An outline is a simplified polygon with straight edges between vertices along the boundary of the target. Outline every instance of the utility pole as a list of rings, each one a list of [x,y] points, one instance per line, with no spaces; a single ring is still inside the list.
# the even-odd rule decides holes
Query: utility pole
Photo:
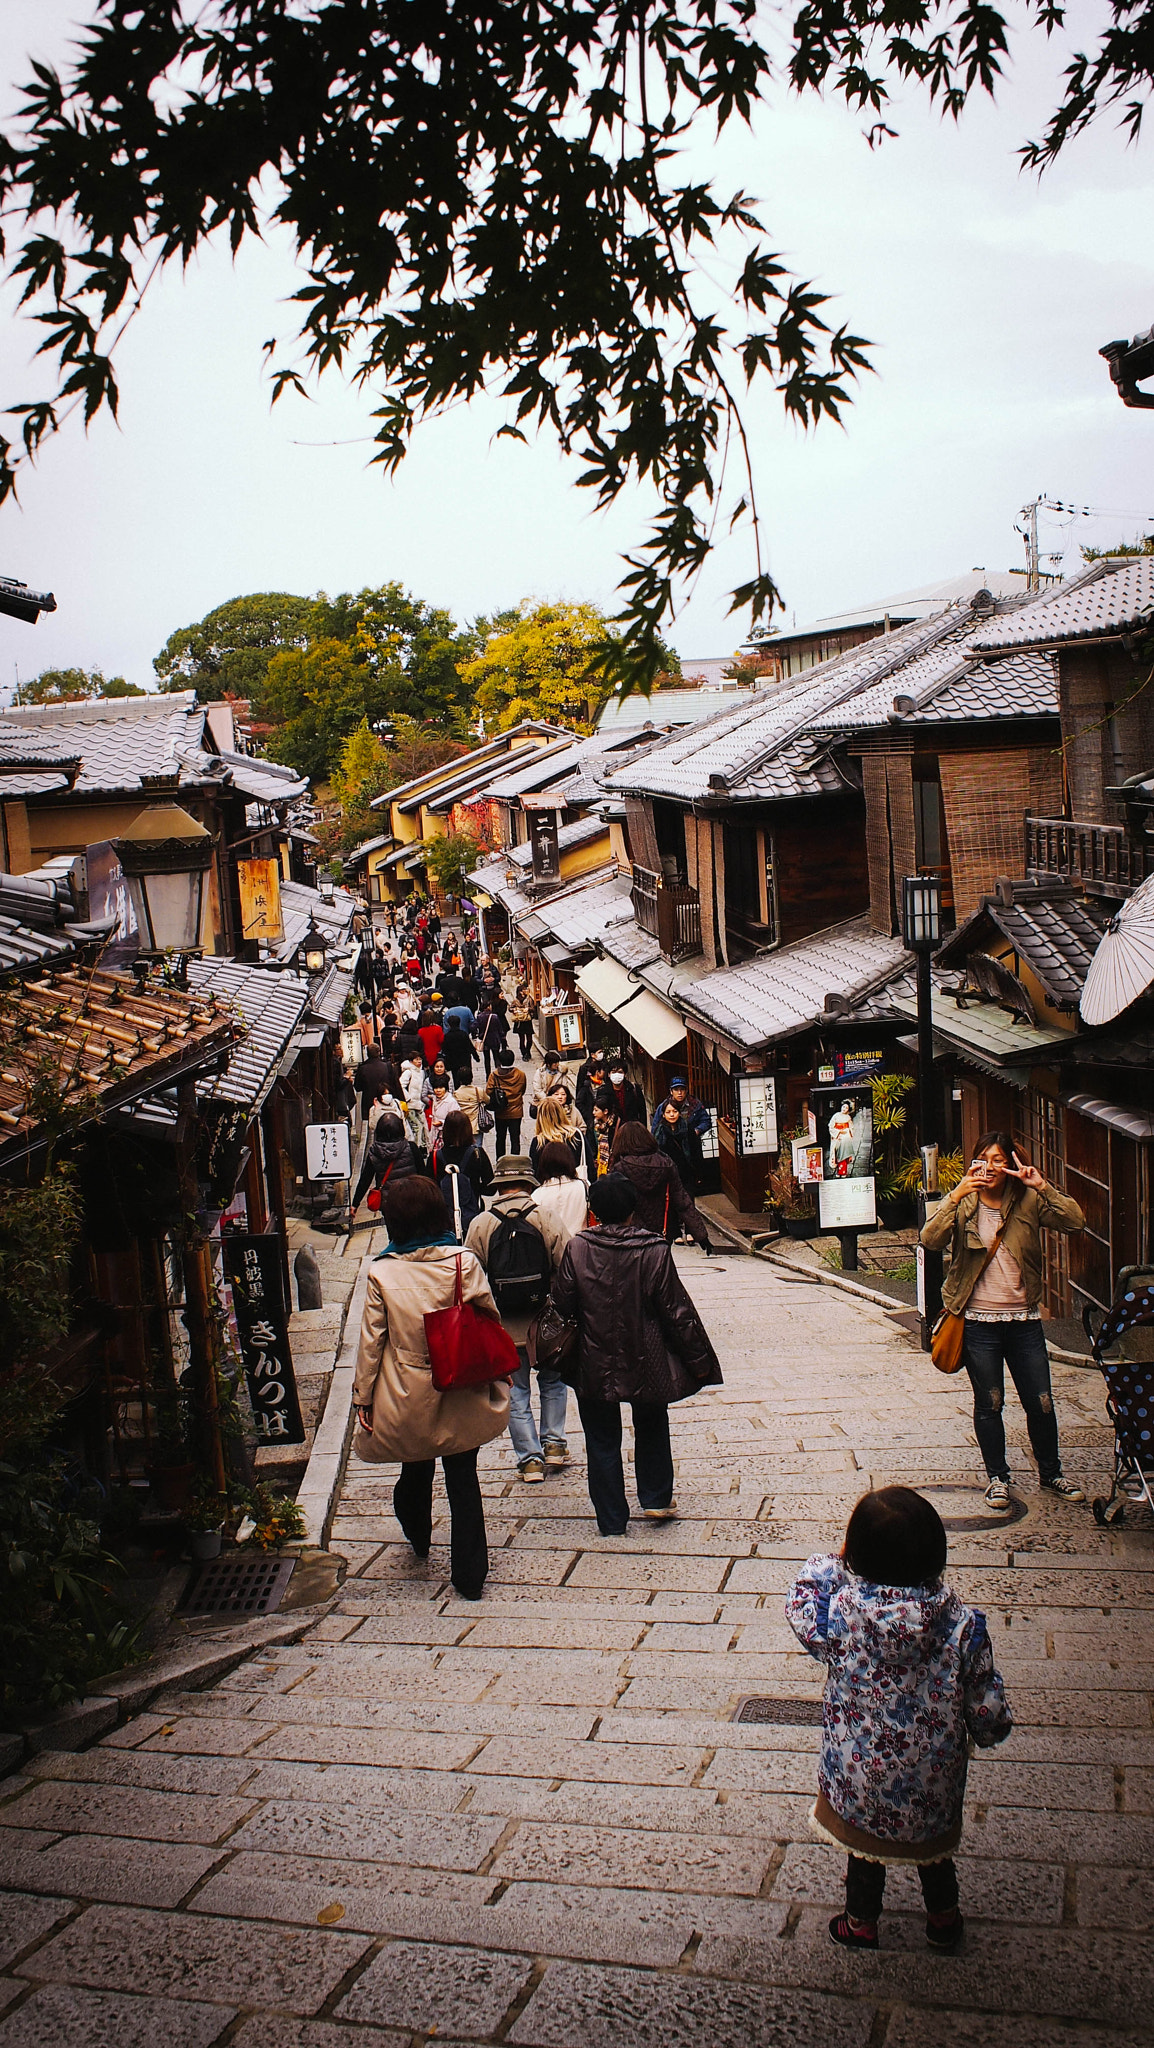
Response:
[[[1027,557],[1027,591],[1036,594],[1040,589],[1039,557],[1038,548],[1038,507],[1041,500],[1037,499],[1022,509],[1022,515],[1029,523],[1024,535]]]

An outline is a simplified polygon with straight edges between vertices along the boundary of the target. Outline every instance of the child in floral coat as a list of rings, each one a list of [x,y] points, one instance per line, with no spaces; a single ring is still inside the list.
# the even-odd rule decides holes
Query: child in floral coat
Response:
[[[911,1488],[890,1487],[865,1495],[852,1511],[841,1556],[812,1556],[786,1599],[786,1618],[809,1654],[826,1663],[822,1750],[811,1827],[820,1839],[849,1850],[845,1913],[830,1921],[831,1938],[844,1947],[876,1949],[887,1863],[917,1865],[927,1912],[926,1938],[933,1949],[956,1950],[964,1933],[952,1853],[960,1840],[969,1740],[985,1748],[1005,1740],[1013,1725],[982,1616],[940,1583],[948,1552],[944,1526],[934,1507]]]

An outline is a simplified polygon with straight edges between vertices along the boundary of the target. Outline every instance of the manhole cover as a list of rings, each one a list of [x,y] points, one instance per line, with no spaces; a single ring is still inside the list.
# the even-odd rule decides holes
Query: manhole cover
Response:
[[[751,1696],[742,1701],[732,1719],[739,1723],[821,1726],[823,1712],[822,1701],[762,1696]]]
[[[1024,1518],[1029,1511],[1026,1503],[1012,1496],[1011,1512],[993,1515],[986,1506],[983,1487],[960,1485],[924,1485],[917,1489],[937,1510],[947,1531],[958,1533],[989,1530],[1012,1525]]]
[[[244,1554],[223,1556],[202,1565],[183,1603],[184,1612],[245,1617],[272,1613],[279,1606],[293,1572],[297,1559]]]

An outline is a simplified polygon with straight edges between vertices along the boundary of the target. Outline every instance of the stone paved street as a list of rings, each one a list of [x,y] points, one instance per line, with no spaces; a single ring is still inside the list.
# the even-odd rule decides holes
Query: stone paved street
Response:
[[[463,1604],[448,1590],[444,1544],[417,1565],[390,1515],[391,1470],[351,1469],[332,1543],[349,1558],[349,1579],[301,1642],[254,1657],[211,1690],[170,1697],[84,1754],[41,1756],[0,1803],[0,2048],[72,2043],[179,2048],[383,2048],[504,2040],[524,2048],[901,2048],[1147,2044],[1154,1993],[1154,1725],[1154,1552],[1148,1520],[1103,1533],[1085,1509],[1040,1500],[1018,1426],[1012,1456],[1027,1513],[1010,1526],[984,1529],[965,1385],[940,1379],[883,1310],[737,1255],[706,1260],[694,1249],[676,1255],[721,1352],[727,1384],[672,1412],[681,1520],[600,1540],[588,1504],[579,1431],[567,1473],[526,1489],[504,1438],[481,1454],[494,1564],[482,1605]],[[840,1893],[841,1862],[806,1834],[819,1731],[801,1723],[740,1724],[732,1717],[746,1695],[816,1701],[820,1676],[784,1626],[781,1595],[809,1551],[837,1543],[860,1491],[896,1479],[930,1489],[952,1524],[951,1577],[986,1612],[1018,1726],[1007,1745],[973,1765],[961,1872],[968,1941],[956,1959],[928,1954],[913,1879],[892,1878],[879,1955],[849,1957],[829,1945],[825,1922]],[[1067,1471],[1101,1491],[1110,1452],[1097,1376],[1056,1369]]]

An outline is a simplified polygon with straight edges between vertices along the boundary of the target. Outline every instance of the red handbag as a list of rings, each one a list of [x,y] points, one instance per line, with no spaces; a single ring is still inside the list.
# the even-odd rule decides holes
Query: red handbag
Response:
[[[512,1378],[519,1365],[516,1347],[499,1321],[463,1302],[462,1259],[457,1257],[453,1306],[425,1314],[423,1320],[434,1386],[441,1392],[479,1385],[501,1378]]]
[[[366,1199],[366,1204],[370,1211],[379,1212],[382,1206],[382,1193],[391,1173],[394,1162],[391,1161],[385,1172],[379,1185],[374,1185],[369,1189]]]

